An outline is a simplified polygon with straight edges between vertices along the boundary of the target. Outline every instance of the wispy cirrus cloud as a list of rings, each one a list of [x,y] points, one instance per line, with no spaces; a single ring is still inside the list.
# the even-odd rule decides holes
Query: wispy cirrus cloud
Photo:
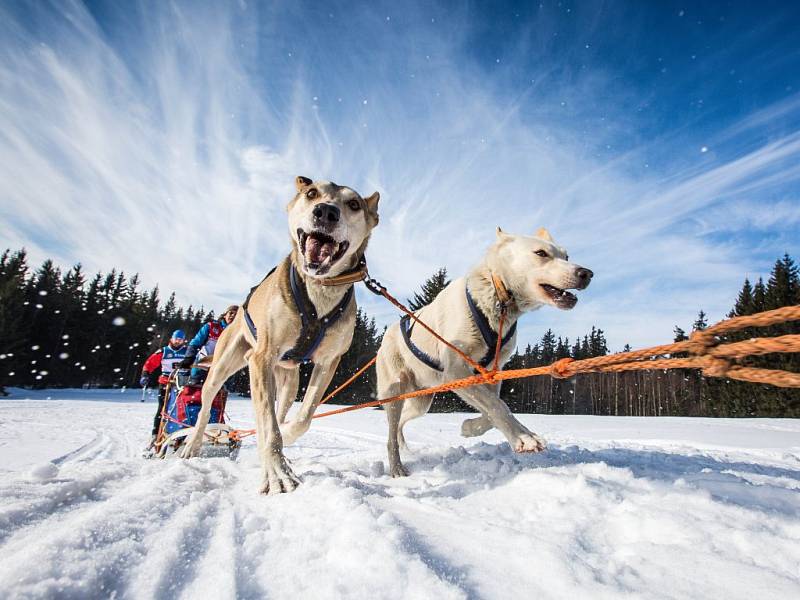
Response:
[[[525,235],[546,224],[576,260],[596,270],[596,279],[572,313],[542,310],[521,323],[521,341],[536,340],[547,327],[574,338],[596,324],[606,330],[614,348],[664,341],[675,324],[688,325],[701,306],[716,319],[727,311],[744,274],[763,272],[787,244],[797,246],[797,181],[800,174],[800,103],[794,95],[698,137],[687,127],[632,141],[647,117],[627,114],[616,103],[635,100],[642,92],[629,86],[615,90],[615,74],[607,69],[568,70],[570,56],[557,56],[557,46],[521,44],[504,55],[494,74],[467,47],[477,25],[469,11],[448,10],[444,29],[441,10],[416,5],[399,14],[333,5],[328,13],[274,4],[226,6],[146,3],[127,13],[111,4],[100,14],[75,3],[2,9],[0,52],[0,172],[4,246],[27,246],[35,259],[53,255],[64,263],[80,261],[92,270],[117,266],[142,275],[144,283],[178,291],[179,301],[215,307],[238,300],[289,248],[284,209],[297,173],[349,184],[364,193],[381,190],[381,223],[370,244],[370,269],[399,296],[407,296],[434,270],[444,264],[454,276],[467,271],[493,239],[495,225]],[[526,67],[526,86],[511,86],[523,55],[534,46],[543,58]],[[359,301],[384,324],[395,318],[394,311],[362,294]],[[532,40],[551,34],[556,25],[546,18],[530,25]],[[784,217],[746,219],[764,201]]]

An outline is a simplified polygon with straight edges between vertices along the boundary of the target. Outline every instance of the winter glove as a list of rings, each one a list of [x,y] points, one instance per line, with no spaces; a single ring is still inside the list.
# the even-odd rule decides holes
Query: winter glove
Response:
[[[178,368],[186,368],[191,367],[194,363],[197,352],[196,350],[190,347],[187,351],[186,356],[178,364]]]
[[[149,373],[143,373],[139,381],[140,385],[140,386],[145,387],[148,385],[150,377],[149,378]]]

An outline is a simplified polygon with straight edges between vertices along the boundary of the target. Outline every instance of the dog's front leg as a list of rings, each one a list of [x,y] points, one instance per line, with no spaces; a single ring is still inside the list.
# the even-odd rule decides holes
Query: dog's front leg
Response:
[[[291,422],[281,424],[281,432],[286,445],[291,444],[295,441],[309,429],[313,415],[330,383],[333,377],[341,357],[336,357],[332,362],[316,364],[314,366],[302,404],[295,418]]]
[[[251,381],[251,390],[255,409],[259,415],[257,419],[259,442],[263,472],[263,482],[262,493],[273,494],[292,491],[301,483],[287,463],[282,451],[283,445],[275,409],[276,394],[276,379],[270,353],[262,350],[253,354],[249,362]]]
[[[491,420],[486,415],[482,415],[479,417],[466,419],[462,422],[461,431],[461,435],[464,437],[474,437],[482,435],[487,431],[493,428]]]
[[[278,408],[277,413],[279,425],[284,423],[288,413],[297,396],[299,384],[300,369],[295,367],[288,368],[276,367],[276,373],[277,395],[278,399],[277,406]]]
[[[458,391],[458,395],[484,415],[476,420],[482,426],[484,417],[493,426],[500,430],[507,439],[512,449],[516,452],[538,452],[546,449],[546,443],[544,439],[530,431],[514,417],[507,405],[502,401],[497,393],[497,386],[482,385],[470,388],[466,388]]]

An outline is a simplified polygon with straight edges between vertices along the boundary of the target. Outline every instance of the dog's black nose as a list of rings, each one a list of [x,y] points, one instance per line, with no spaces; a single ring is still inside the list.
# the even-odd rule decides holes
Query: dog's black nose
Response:
[[[325,203],[321,203],[314,206],[313,214],[315,222],[322,224],[337,223],[340,218],[340,209],[332,204]]]
[[[593,276],[593,272],[590,270],[582,267],[577,269],[576,276],[587,286]]]

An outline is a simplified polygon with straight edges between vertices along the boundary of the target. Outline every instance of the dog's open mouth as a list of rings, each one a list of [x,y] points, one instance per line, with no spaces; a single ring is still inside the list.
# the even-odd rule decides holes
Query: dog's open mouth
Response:
[[[540,284],[541,287],[548,296],[558,308],[566,309],[570,309],[574,307],[578,299],[576,295],[566,290],[547,284]]]
[[[299,246],[307,268],[321,275],[327,272],[335,262],[343,256],[349,247],[349,241],[337,242],[334,238],[324,232],[314,231],[307,233],[298,227],[297,232]]]

